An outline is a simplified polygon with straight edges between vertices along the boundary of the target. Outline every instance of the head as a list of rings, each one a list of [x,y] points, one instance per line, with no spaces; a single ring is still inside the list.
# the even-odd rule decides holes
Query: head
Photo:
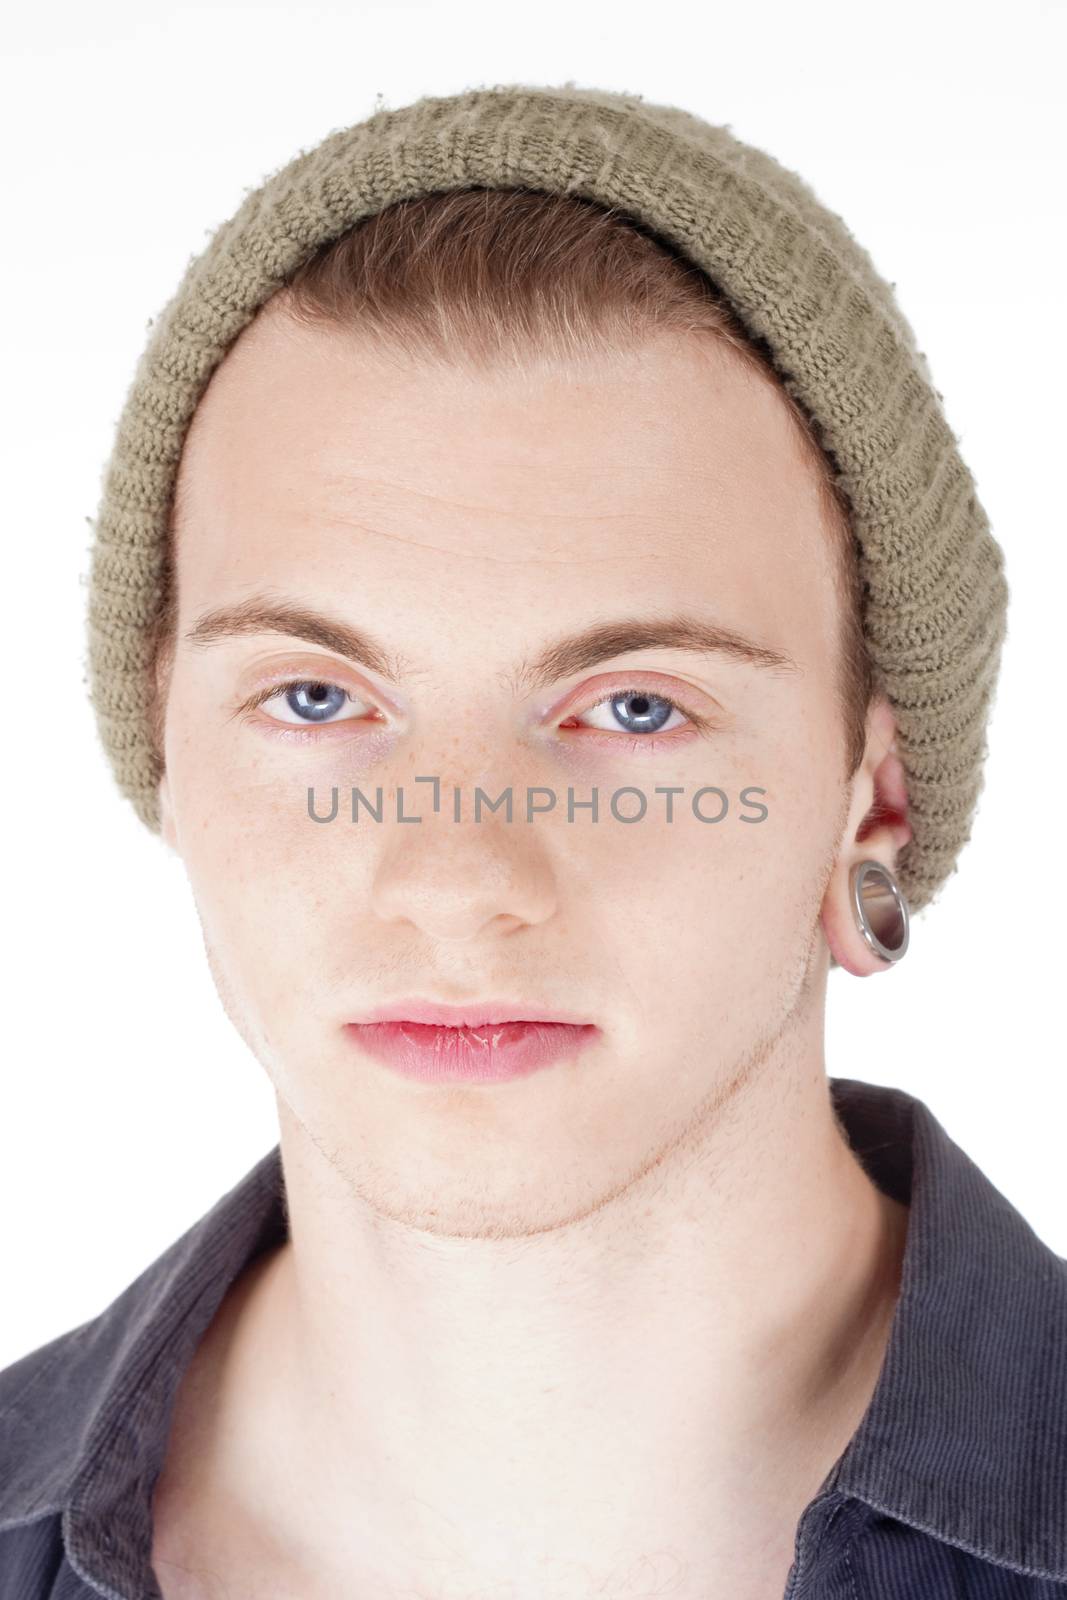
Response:
[[[847,504],[811,423],[706,277],[634,220],[576,196],[473,188],[396,203],[311,257],[241,333],[202,394],[181,455],[155,661],[161,827],[189,873],[213,973],[229,1015],[270,1076],[284,1111],[380,1208],[452,1230],[544,1224],[598,1203],[674,1144],[708,1105],[793,1035],[810,1040],[820,1027],[830,960],[862,975],[883,969],[850,923],[848,870],[870,855],[890,866],[910,834],[893,718],[864,648],[863,598]],[[603,1030],[594,1054],[501,1087],[415,1090],[359,1055],[343,1025],[375,1005],[410,995],[442,1001],[505,997],[585,1017]],[[385,801],[381,822],[351,808],[352,789]],[[492,801],[510,788],[515,812],[473,807],[478,788]],[[527,791],[555,803],[527,821]]]

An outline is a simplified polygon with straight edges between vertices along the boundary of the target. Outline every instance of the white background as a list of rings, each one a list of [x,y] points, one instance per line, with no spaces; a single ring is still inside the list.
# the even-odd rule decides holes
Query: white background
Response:
[[[730,128],[804,175],[869,250],[912,322],[1006,558],[1012,605],[983,797],[958,873],[913,927],[913,947],[900,967],[865,982],[838,971],[830,979],[827,1070],[916,1093],[1050,1246],[1067,1256],[1064,1138],[1067,1103],[1058,825],[1063,773],[1064,417],[1062,6],[942,4],[581,5],[212,5],[50,5],[5,23],[2,109],[5,170],[2,270],[6,712],[1,743],[6,930],[0,1188],[5,1313],[0,1321],[0,1366],[99,1311],[276,1142],[275,1104],[264,1074],[225,1018],[211,984],[182,867],[112,787],[84,684],[89,533],[118,416],[149,324],[173,293],[189,259],[260,181],[302,149],[384,105],[505,81],[603,86],[675,103]]]

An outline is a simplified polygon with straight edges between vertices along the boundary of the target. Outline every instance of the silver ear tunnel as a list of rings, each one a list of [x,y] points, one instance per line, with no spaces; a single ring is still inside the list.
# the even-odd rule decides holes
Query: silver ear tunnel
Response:
[[[893,873],[881,863],[873,859],[867,859],[853,866],[850,873],[850,895],[855,921],[869,948],[886,962],[898,962],[908,949],[910,920],[907,902]]]

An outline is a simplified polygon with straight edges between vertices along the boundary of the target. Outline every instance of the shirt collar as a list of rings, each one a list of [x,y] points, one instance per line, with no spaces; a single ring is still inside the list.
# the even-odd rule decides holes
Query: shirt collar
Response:
[[[1032,1576],[1067,1582],[1067,1498],[1062,1491],[1067,1448],[1067,1260],[1055,1254],[915,1096],[850,1079],[830,1080],[834,1101],[854,1149],[878,1185],[911,1205],[901,1289],[879,1381],[859,1427],[827,1482],[837,1491],[977,1556]]]
[[[900,1294],[878,1383],[860,1425],[823,1486],[984,1559],[1035,1576],[1067,1583],[1067,1501],[1062,1493],[1062,1462],[1067,1459],[1067,1260],[1055,1255],[917,1098],[900,1090],[851,1079],[829,1078],[832,1103],[842,1129],[874,1182],[910,1208]],[[150,1573],[150,1498],[180,1377],[230,1285],[253,1258],[288,1237],[288,1221],[280,1148],[276,1146],[97,1317],[0,1373],[0,1527],[61,1511],[69,1558],[105,1594],[115,1581],[138,1593]]]

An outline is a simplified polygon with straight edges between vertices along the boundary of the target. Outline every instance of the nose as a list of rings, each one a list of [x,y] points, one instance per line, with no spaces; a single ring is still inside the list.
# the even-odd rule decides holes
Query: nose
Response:
[[[503,815],[453,820],[446,804],[439,815],[425,807],[421,822],[391,827],[371,885],[371,910],[385,923],[407,922],[437,942],[467,942],[489,931],[504,934],[547,921],[557,907],[555,877],[544,841],[537,836],[537,826],[527,824],[516,809],[516,820],[509,823]]]

